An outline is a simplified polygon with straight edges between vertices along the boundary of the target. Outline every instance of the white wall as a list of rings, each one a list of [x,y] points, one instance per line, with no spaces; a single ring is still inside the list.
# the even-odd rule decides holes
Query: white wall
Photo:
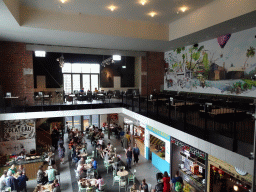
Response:
[[[161,123],[131,111],[123,108],[123,113],[126,115],[138,120],[144,124],[149,125],[171,136],[176,138],[181,141],[190,145],[217,158],[226,162],[247,172],[252,175],[253,175],[253,160],[249,160],[248,158],[228,150],[208,142],[188,134],[178,130],[174,128]]]

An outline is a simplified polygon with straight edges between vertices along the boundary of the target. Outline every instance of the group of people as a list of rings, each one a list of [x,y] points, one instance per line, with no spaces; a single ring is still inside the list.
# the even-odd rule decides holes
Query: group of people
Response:
[[[19,165],[18,171],[15,166],[16,165],[12,165],[8,170],[4,170],[4,172],[0,179],[0,189],[1,191],[4,190],[9,187],[10,189],[11,187],[11,191],[15,190],[18,192],[27,192],[26,181],[28,181],[28,178],[25,173],[25,169],[24,169],[23,165]]]
[[[132,150],[131,147],[128,147],[128,149],[126,151],[127,164],[127,168],[129,169],[131,168],[132,158],[134,158],[134,164],[137,164],[139,160],[140,150],[137,145],[136,142]]]

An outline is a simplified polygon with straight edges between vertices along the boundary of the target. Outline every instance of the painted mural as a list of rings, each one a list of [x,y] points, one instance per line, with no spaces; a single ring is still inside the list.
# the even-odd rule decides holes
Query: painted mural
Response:
[[[252,28],[244,31],[231,34],[227,34],[214,39],[197,44],[189,46],[176,48],[176,49],[165,53],[165,59],[168,64],[167,68],[165,70],[165,81],[164,85],[165,90],[169,90],[217,94],[232,95],[236,95],[256,97],[256,58],[255,54],[256,42],[256,28]]]
[[[36,149],[36,142],[35,137],[36,139],[36,134],[35,121],[33,120],[15,120],[13,121],[4,121],[4,136],[1,140],[0,145],[2,146],[0,149],[0,154],[17,154],[25,150],[28,152],[32,149]]]

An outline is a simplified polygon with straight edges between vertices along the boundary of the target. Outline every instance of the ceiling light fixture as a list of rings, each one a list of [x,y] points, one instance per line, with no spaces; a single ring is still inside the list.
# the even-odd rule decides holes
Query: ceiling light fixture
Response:
[[[148,2],[146,0],[142,0],[139,2],[143,5],[144,5]]]
[[[184,6],[179,9],[183,12],[184,12],[189,9],[187,8],[189,7]]]
[[[112,12],[118,7],[112,5],[108,7]]]
[[[63,3],[64,3],[68,0],[59,0]]]
[[[46,53],[45,51],[35,51],[35,57],[45,57]]]
[[[59,66],[62,68],[64,66],[64,62],[65,63],[63,54],[62,53],[61,57],[56,59],[59,63]]]
[[[113,57],[113,60],[117,61],[120,61],[121,60],[121,56],[119,55],[113,55],[112,59]]]
[[[151,12],[148,14],[152,17],[153,17],[158,14],[155,12]]]
[[[109,57],[109,58],[102,61],[101,65],[104,67],[107,65],[109,65],[115,63],[115,61],[111,58],[113,57]]]

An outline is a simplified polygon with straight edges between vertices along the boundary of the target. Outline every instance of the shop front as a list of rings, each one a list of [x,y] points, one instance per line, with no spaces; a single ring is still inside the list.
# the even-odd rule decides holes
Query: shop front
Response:
[[[183,179],[184,183],[184,191],[187,192],[202,192],[207,190],[206,182],[207,178],[207,161],[208,155],[205,153],[195,148],[176,139],[172,137],[171,140],[171,152],[172,156],[171,161],[171,177],[174,178],[177,171],[179,174]]]
[[[207,187],[209,192],[213,192],[218,191],[220,192],[225,191],[229,192],[232,191],[247,192],[251,192],[252,181],[253,179],[252,175],[249,174],[241,169],[237,167],[235,167],[213,156],[209,155],[208,160],[208,178]]]
[[[144,143],[145,133],[145,128],[141,126],[134,126],[134,138],[135,142],[140,150],[141,155],[142,154],[145,154],[145,147]]]
[[[145,137],[144,141],[145,147],[145,155],[146,159],[151,160],[153,165],[162,172],[162,173],[166,171],[170,174],[170,136],[165,133],[160,131],[157,129],[150,126],[146,125],[145,134],[144,132]]]

